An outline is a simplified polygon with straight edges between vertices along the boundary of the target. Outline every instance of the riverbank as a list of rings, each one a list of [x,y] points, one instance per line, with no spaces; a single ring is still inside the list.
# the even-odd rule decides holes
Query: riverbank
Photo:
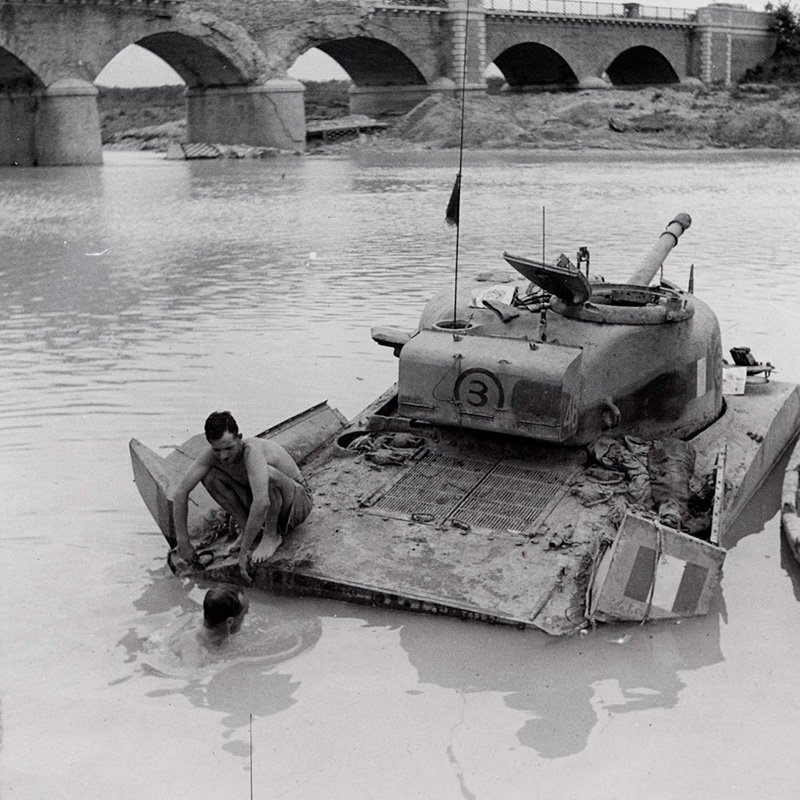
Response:
[[[788,149],[800,147],[800,87],[748,85],[731,89],[706,89],[699,85],[631,90],[610,89],[555,93],[482,95],[468,100],[465,110],[464,143],[467,148],[498,149],[663,149],[756,148]],[[461,106],[456,100],[430,97],[406,114],[384,120],[390,124],[385,131],[338,142],[309,146],[309,153],[334,153],[367,147],[387,150],[458,148],[460,140]],[[113,149],[166,151],[170,141],[184,141],[186,121],[182,118],[104,133],[104,146]]]
[[[494,148],[576,148],[631,149],[648,148],[697,149],[709,147],[744,147],[791,148],[800,146],[800,91],[757,86],[746,90],[707,90],[700,87],[693,89],[597,90],[555,94],[523,95],[504,94],[479,98],[466,103],[464,143],[467,147]],[[398,121],[391,133],[396,138],[435,147],[458,147],[460,134],[460,109],[456,103],[428,99]]]

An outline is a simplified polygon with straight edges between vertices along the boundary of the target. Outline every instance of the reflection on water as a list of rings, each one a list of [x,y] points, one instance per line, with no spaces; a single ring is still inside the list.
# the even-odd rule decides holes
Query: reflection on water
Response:
[[[239,632],[215,646],[187,647],[188,643],[197,640],[197,633],[202,624],[202,601],[194,601],[187,595],[181,597],[181,612],[177,617],[175,606],[165,607],[163,611],[150,614],[118,642],[129,652],[126,661],[138,663],[144,672],[179,679],[194,676],[208,668],[213,674],[235,662],[247,662],[262,667],[286,661],[314,645],[321,633],[320,623],[318,617],[300,618],[295,615],[288,617],[279,604],[274,602],[269,606],[260,601],[258,593],[254,593],[251,608]],[[165,580],[174,584],[176,579],[170,574],[162,574],[152,588],[155,593],[170,595],[158,585]]]
[[[195,586],[189,593],[165,567],[153,573],[151,582],[134,605],[147,613],[138,617],[118,643],[126,653],[125,661],[134,667],[134,674],[123,679],[144,681],[144,696],[152,698],[184,697],[196,708],[222,712],[223,737],[228,740],[222,749],[240,757],[249,756],[249,745],[236,737],[252,718],[264,717],[287,710],[295,702],[293,695],[299,685],[289,674],[276,668],[313,648],[322,635],[321,621],[312,608],[272,597],[267,602],[260,593],[250,592],[250,610],[239,632],[216,646],[208,647],[198,643],[197,632],[202,625],[202,599],[205,589]]]
[[[661,625],[605,627],[566,641],[544,635],[253,593],[248,624],[217,657],[193,670],[176,658],[168,643],[197,616],[203,588],[176,579],[165,569],[163,544],[132,485],[126,445],[132,435],[155,447],[182,442],[214,408],[231,408],[249,435],[325,397],[351,417],[395,379],[397,361],[368,337],[371,325],[413,326],[426,299],[452,282],[454,234],[442,221],[456,167],[454,155],[437,153],[254,161],[168,162],[145,154],[109,154],[105,168],[0,170],[0,245],[3,249],[0,315],[0,487],[5,510],[2,600],[20,613],[6,616],[0,683],[3,693],[3,787],[26,796],[153,796],[168,781],[189,797],[247,796],[241,776],[249,718],[255,719],[257,796],[494,797],[583,797],[589,776],[610,776],[617,754],[635,752],[645,731],[654,753],[646,774],[625,761],[626,784],[598,797],[714,797],[715,787],[737,785],[740,796],[782,797],[774,766],[795,757],[771,732],[789,729],[798,653],[798,567],[779,546],[774,483],[740,524],[717,603],[708,618]],[[592,273],[624,281],[675,213],[686,210],[695,221],[667,262],[665,278],[684,287],[694,263],[696,291],[719,313],[725,347],[745,345],[777,365],[782,380],[800,380],[800,340],[797,336],[800,156],[793,154],[526,154],[469,155],[465,163],[460,262],[463,277],[505,268],[503,250],[551,258],[589,246]],[[125,783],[90,766],[131,745],[149,769],[127,773]],[[748,771],[718,731],[735,729],[750,742]],[[93,775],[66,792],[57,775]],[[654,778],[670,782],[671,795],[651,791]]]
[[[717,597],[707,618],[666,622],[657,626],[605,625],[568,639],[553,639],[533,630],[521,633],[501,626],[484,628],[476,632],[474,626],[454,624],[443,630],[438,620],[422,619],[399,625],[400,640],[421,683],[461,692],[467,699],[486,693],[498,693],[507,708],[520,712],[521,725],[515,730],[518,742],[546,759],[563,758],[583,751],[597,725],[621,714],[673,709],[686,683],[684,675],[724,661],[720,645],[720,623],[725,617],[722,597]],[[375,620],[377,626],[385,620],[385,615]]]
[[[249,619],[239,635],[232,638],[214,652],[207,652],[202,664],[193,663],[193,655],[187,660],[185,651],[176,648],[186,645],[177,641],[197,631],[187,629],[186,620],[177,631],[171,622],[148,641],[140,664],[143,672],[160,678],[175,678],[181,685],[174,689],[158,688],[146,694],[152,697],[179,694],[185,695],[194,705],[223,711],[231,716],[230,727],[240,727],[248,716],[266,716],[287,709],[292,703],[292,694],[297,685],[288,675],[275,672],[270,668],[287,661],[312,647],[321,635],[320,619],[298,619],[296,612],[289,618],[281,619],[273,607],[255,606],[253,612],[255,619]],[[190,626],[196,626],[197,620],[190,620]]]

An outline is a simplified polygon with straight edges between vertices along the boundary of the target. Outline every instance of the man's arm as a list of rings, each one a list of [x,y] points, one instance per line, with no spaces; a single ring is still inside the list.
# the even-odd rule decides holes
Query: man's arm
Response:
[[[173,514],[177,543],[178,556],[189,563],[194,557],[195,551],[189,539],[187,524],[188,512],[188,498],[190,493],[207,474],[210,466],[207,460],[207,456],[203,454],[190,467],[177,487],[173,496]]]
[[[251,581],[247,568],[249,553],[255,539],[266,520],[270,505],[269,491],[270,487],[269,472],[269,465],[265,452],[260,448],[248,447],[245,456],[245,465],[247,470],[248,480],[253,498],[245,528],[243,532],[239,556],[239,568],[242,576],[247,582]]]

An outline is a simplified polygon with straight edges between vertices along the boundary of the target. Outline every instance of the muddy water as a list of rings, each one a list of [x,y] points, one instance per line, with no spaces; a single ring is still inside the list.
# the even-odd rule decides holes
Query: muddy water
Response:
[[[0,171],[0,287],[0,444],[2,655],[0,662],[0,786],[3,798],[210,798],[347,798],[785,798],[796,797],[800,635],[800,572],[780,543],[777,482],[769,483],[741,521],[713,612],[706,618],[648,626],[608,626],[564,641],[504,628],[252,593],[251,612],[239,637],[211,658],[199,658],[175,645],[196,621],[204,587],[175,579],[165,567],[163,542],[132,484],[126,443],[133,435],[154,447],[182,442],[216,407],[232,409],[247,434],[325,398],[351,417],[394,380],[396,362],[368,336],[372,324],[412,326],[426,298],[452,281],[454,233],[442,224],[457,157],[439,154],[179,164],[140,154],[108,154],[106,167]],[[667,263],[666,278],[684,286],[694,262],[696,292],[717,309],[726,347],[746,345],[778,366],[780,379],[800,381],[799,156],[753,153],[467,157],[465,168],[460,268],[463,277],[500,267],[502,250],[540,256],[544,207],[547,258],[588,245],[594,272],[623,281],[675,212],[688,211],[695,222]]]

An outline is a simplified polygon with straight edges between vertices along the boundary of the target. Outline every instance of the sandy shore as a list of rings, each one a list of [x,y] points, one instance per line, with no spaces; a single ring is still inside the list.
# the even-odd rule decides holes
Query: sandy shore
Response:
[[[539,149],[659,149],[758,148],[790,149],[800,147],[800,87],[749,86],[728,90],[698,87],[656,88],[636,90],[591,90],[563,93],[519,94],[506,93],[469,99],[465,109],[464,143],[467,148],[496,149],[512,148]],[[393,118],[387,131],[340,142],[308,147],[315,154],[337,153],[367,147],[381,149],[441,149],[459,147],[461,108],[457,101],[431,97],[402,117]],[[186,126],[182,121],[124,131],[105,144],[110,149],[166,151],[170,141],[183,140]],[[228,154],[235,158],[248,155],[248,148],[237,148]],[[252,148],[258,156],[263,148]]]
[[[700,87],[695,89],[601,90],[520,95],[506,94],[477,98],[468,102],[465,111],[464,143],[468,147],[492,148],[627,149],[688,149],[741,147],[792,148],[800,146],[800,90],[760,87],[745,91],[706,90]],[[460,135],[460,109],[457,103],[430,98],[396,122],[389,134],[392,138],[429,147],[458,147]]]

